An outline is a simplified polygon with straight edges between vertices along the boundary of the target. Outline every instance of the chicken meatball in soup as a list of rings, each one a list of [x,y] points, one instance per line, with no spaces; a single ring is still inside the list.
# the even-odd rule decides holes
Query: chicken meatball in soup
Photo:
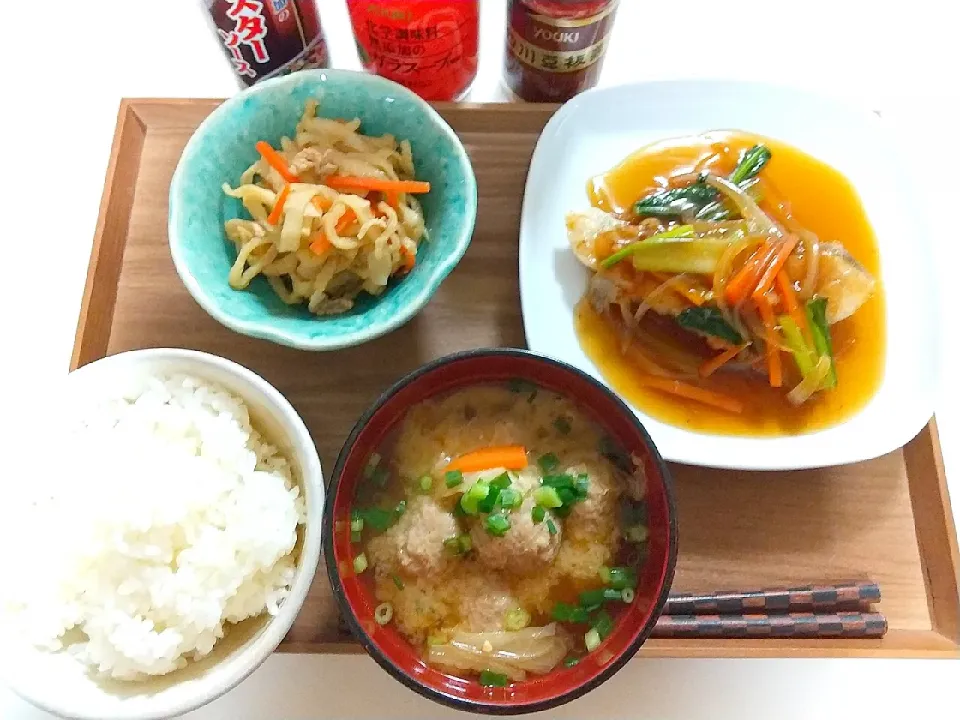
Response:
[[[423,401],[409,411],[394,434],[368,461],[350,516],[355,571],[370,582],[379,604],[374,615],[378,624],[391,624],[422,652],[425,662],[455,675],[478,678],[481,684],[500,686],[550,672],[562,664],[571,665],[596,648],[613,629],[620,613],[633,601],[638,572],[646,552],[645,480],[643,466],[617,448],[599,427],[566,398],[525,382],[480,385]]]

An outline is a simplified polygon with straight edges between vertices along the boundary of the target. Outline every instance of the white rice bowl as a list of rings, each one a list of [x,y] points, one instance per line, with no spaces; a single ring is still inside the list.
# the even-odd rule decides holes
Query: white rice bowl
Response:
[[[272,651],[289,628],[306,595],[319,557],[319,530],[323,485],[317,453],[301,420],[276,391],[252,373],[222,359],[188,351],[154,350],[113,356],[70,375],[84,390],[48,416],[47,436],[29,482],[4,482],[5,500],[0,507],[0,544],[7,582],[0,583],[0,638],[5,644],[4,674],[15,690],[42,707],[71,717],[161,717],[199,706],[238,683]]]

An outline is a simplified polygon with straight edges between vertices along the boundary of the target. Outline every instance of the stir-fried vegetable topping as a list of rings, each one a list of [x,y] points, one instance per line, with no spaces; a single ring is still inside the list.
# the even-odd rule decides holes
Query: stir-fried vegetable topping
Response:
[[[837,385],[836,359],[830,338],[830,325],[848,317],[867,301],[877,283],[838,243],[822,244],[815,234],[802,226],[763,169],[775,160],[768,145],[760,142],[744,149],[728,174],[729,146],[710,139],[694,164],[678,164],[674,173],[657,169],[657,181],[666,185],[643,194],[627,213],[599,210],[569,215],[567,225],[574,254],[595,273],[587,298],[592,309],[618,326],[623,357],[637,366],[639,384],[656,391],[698,402],[728,413],[742,413],[741,383],[731,383],[732,398],[720,382],[734,373],[764,375],[770,387],[781,388],[789,402],[800,403]],[[619,169],[607,176],[613,207],[623,203],[616,195]],[[821,358],[830,363],[824,378]]]
[[[361,553],[355,557],[353,563],[354,572],[357,574],[361,574],[366,570],[368,566],[368,562],[365,553]]]

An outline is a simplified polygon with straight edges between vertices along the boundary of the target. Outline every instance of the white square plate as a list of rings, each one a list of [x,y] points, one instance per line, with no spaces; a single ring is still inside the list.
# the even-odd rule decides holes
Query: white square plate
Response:
[[[737,437],[695,432],[667,425],[636,410],[665,459],[694,465],[748,469],[792,469],[827,466],[870,459],[899,448],[915,436],[932,415],[937,376],[936,303],[930,237],[914,209],[912,190],[878,115],[806,91],[752,83],[713,81],[675,81],[631,85],[588,91],[564,105],[548,123],[536,147],[527,181],[520,231],[519,269],[522,310],[529,349],[569,362],[603,381],[601,374],[581,349],[573,325],[574,307],[586,288],[589,275],[568,248],[564,219],[568,211],[587,208],[586,180],[611,168],[633,151],[660,139],[720,129],[738,129],[774,138],[795,146],[838,169],[856,188],[879,243],[882,282],[885,289],[887,353],[884,378],[876,395],[858,414],[837,426],[815,432],[781,437]]]

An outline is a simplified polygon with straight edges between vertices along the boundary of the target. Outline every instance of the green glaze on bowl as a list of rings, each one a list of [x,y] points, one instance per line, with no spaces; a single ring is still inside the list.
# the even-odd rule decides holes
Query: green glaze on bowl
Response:
[[[189,292],[212,317],[237,332],[306,350],[329,350],[355,345],[388,333],[410,320],[427,302],[466,252],[475,225],[477,201],[476,181],[468,156],[453,130],[428,104],[402,86],[377,76],[348,71],[308,70],[263,82],[225,102],[204,121],[190,139],[174,173],[170,190],[168,231],[171,254],[178,273]],[[286,306],[260,276],[244,291],[230,288],[226,277],[236,257],[235,246],[225,238],[224,223],[229,218],[247,217],[240,201],[223,195],[222,184],[238,185],[241,173],[259,158],[254,144],[261,139],[278,148],[281,136],[292,137],[308,98],[319,100],[318,116],[362,119],[361,132],[371,135],[389,134],[411,141],[417,179],[431,182],[431,192],[421,197],[428,237],[419,247],[416,268],[407,276],[393,280],[379,298],[362,293],[353,309],[343,315],[320,317],[310,314],[305,305]]]

